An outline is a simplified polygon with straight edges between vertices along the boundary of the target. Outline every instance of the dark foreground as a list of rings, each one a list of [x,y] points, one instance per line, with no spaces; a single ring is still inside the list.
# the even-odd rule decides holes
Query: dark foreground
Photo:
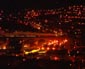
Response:
[[[83,64],[82,61],[75,60],[77,61],[73,62],[69,60],[62,60],[64,59],[60,60],[58,60],[54,61],[56,60],[45,59],[41,58],[43,59],[34,59],[36,58],[31,59],[27,59],[23,57],[17,56],[19,57],[11,56],[0,56],[0,69],[85,69],[85,61]]]

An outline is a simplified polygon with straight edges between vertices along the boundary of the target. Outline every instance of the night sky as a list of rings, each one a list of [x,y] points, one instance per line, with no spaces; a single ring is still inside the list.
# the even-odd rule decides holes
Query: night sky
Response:
[[[11,9],[16,8],[52,8],[64,6],[73,5],[83,4],[84,5],[85,4],[84,0],[0,0],[0,8],[13,8]]]

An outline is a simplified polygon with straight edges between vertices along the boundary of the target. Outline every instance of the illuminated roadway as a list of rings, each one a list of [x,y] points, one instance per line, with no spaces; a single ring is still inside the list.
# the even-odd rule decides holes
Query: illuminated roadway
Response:
[[[15,32],[13,33],[8,33],[0,34],[0,37],[53,37],[62,36],[62,34],[57,34],[45,33],[38,33],[26,32]]]

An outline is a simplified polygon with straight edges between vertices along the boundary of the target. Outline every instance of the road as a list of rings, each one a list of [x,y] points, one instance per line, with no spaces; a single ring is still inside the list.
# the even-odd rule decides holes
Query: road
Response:
[[[64,34],[60,34],[48,33],[38,33],[26,32],[16,32],[12,33],[8,33],[0,34],[0,37],[38,37],[36,36],[41,37],[51,37],[49,36],[53,37],[62,36]]]

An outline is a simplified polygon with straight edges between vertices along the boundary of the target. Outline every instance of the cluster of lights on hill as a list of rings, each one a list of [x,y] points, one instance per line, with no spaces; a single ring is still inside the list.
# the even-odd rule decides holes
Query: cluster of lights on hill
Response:
[[[0,30],[5,30],[1,32],[10,32],[11,30],[16,31],[30,31],[28,30],[33,31],[34,29],[34,32],[45,32],[45,33],[47,32],[54,33],[54,31],[58,31],[60,28],[62,31],[61,26],[62,25],[67,23],[71,24],[69,23],[81,25],[85,25],[84,21],[85,17],[84,12],[85,14],[85,6],[82,5],[78,6],[77,6],[73,5],[75,6],[70,6],[67,8],[51,9],[36,10],[32,9],[33,10],[28,9],[22,10],[24,11],[19,11],[15,12],[15,11],[11,13],[10,12],[8,13],[4,12],[6,11],[1,10],[0,13],[0,23],[1,21],[0,25],[1,23],[0,27]],[[74,19],[76,20],[77,19],[81,20],[79,21],[74,23]],[[5,27],[5,22],[3,21],[6,21],[6,25],[8,25],[6,26]],[[11,25],[8,27],[7,27],[9,24]],[[12,26],[13,24],[13,28]]]

